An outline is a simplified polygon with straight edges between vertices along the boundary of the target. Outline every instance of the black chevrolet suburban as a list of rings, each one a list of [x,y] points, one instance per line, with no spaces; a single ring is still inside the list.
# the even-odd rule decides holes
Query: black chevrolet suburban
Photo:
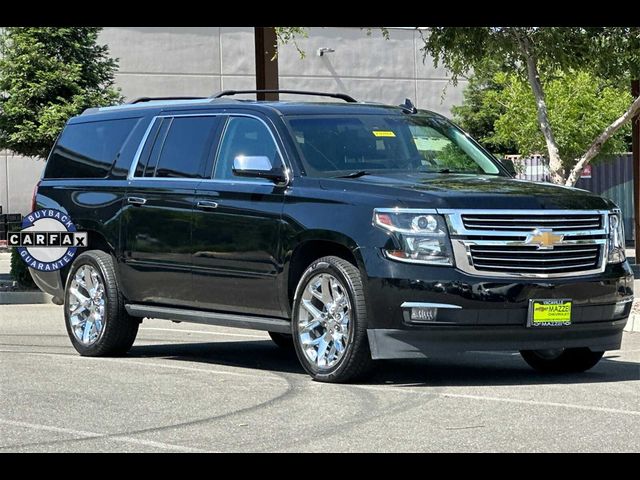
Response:
[[[377,359],[411,358],[478,350],[517,350],[534,369],[547,372],[581,372],[594,366],[606,350],[619,348],[633,297],[633,273],[625,257],[621,213],[611,201],[579,189],[517,180],[471,137],[441,115],[416,109],[409,101],[399,107],[357,102],[345,94],[302,93],[335,98],[328,102],[257,101],[240,99],[230,90],[206,99],[141,99],[128,105],[91,109],[69,121],[52,150],[34,197],[34,208],[59,210],[69,215],[78,231],[88,232],[88,246],[77,252],[72,263],[56,272],[30,271],[36,283],[64,307],[67,331],[75,349],[84,356],[124,355],[131,347],[144,317],[266,330],[278,346],[294,348],[304,369],[316,380],[341,383],[361,377]]]

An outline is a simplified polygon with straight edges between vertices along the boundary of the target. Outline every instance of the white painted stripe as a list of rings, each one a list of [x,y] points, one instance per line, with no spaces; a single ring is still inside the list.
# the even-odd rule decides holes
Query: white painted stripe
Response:
[[[627,415],[634,416],[640,416],[640,411],[619,409],[566,403],[538,401],[512,398],[464,394],[459,394],[443,392],[431,392],[411,390],[404,387],[401,388],[395,387],[388,388],[373,386],[352,385],[355,387],[370,390],[383,391],[387,393],[393,391],[399,393],[441,397],[496,402],[528,405],[535,406],[563,408],[597,412]]]
[[[169,328],[147,327],[142,327],[141,330],[165,331],[166,332],[177,332],[192,333],[214,335],[252,338],[266,339],[269,337],[265,335],[258,335],[244,334],[225,332],[206,331],[198,330],[189,330],[177,328]]]
[[[104,439],[111,440],[143,446],[147,446],[167,450],[202,453],[207,452],[207,450],[199,449],[185,446],[170,444],[137,438],[125,435],[112,435],[101,433],[78,430],[53,426],[4,419],[0,419],[0,424],[36,430],[45,431],[68,434],[77,437],[91,439]],[[11,448],[11,446],[5,446],[4,449]]]

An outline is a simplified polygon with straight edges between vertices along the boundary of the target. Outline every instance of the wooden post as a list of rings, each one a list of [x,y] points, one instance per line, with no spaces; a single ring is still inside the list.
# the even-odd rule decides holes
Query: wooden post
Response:
[[[254,27],[255,31],[255,49],[256,71],[256,90],[277,90],[279,87],[278,74],[278,61],[276,56],[277,50],[277,39],[274,27]],[[276,93],[257,93],[257,100],[273,100],[277,101],[280,96]]]
[[[634,231],[635,253],[635,261],[636,265],[640,264],[640,115],[636,115],[632,120],[632,146],[633,164],[634,210]],[[640,80],[633,80],[631,83],[631,92],[634,99],[640,96]]]

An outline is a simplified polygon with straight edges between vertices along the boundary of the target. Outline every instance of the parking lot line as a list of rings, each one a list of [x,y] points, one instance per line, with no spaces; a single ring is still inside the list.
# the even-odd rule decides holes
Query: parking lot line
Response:
[[[0,419],[0,424],[36,430],[68,434],[87,439],[93,439],[108,438],[108,440],[113,440],[143,446],[147,446],[166,450],[170,450],[183,452],[202,453],[207,452],[206,450],[154,441],[141,439],[122,435],[117,435],[113,436],[108,434],[71,429],[53,426],[4,419]],[[12,446],[14,449],[16,446]]]
[[[476,400],[495,402],[499,402],[537,406],[565,408],[605,413],[620,414],[632,416],[640,416],[640,411],[619,409],[566,403],[538,401],[521,399],[465,394],[459,394],[443,392],[429,392],[419,391],[403,388],[396,390],[401,393],[420,395],[435,396],[445,398],[450,398]],[[352,385],[355,387],[370,390],[389,392],[389,388],[366,385]]]

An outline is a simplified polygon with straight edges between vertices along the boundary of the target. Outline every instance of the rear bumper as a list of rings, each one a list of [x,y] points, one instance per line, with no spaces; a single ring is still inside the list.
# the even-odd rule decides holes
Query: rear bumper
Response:
[[[60,305],[64,302],[64,285],[60,271],[43,272],[29,268],[30,273],[32,278],[39,289],[53,296],[53,303]]]
[[[480,327],[458,326],[444,327],[438,326],[409,329],[368,329],[368,336],[372,358],[377,359],[422,358],[434,355],[472,351],[529,350],[587,347],[595,351],[615,350],[620,348],[623,330],[627,322],[627,317],[616,320],[573,325],[566,327],[544,328],[528,328],[524,326],[488,326]]]

